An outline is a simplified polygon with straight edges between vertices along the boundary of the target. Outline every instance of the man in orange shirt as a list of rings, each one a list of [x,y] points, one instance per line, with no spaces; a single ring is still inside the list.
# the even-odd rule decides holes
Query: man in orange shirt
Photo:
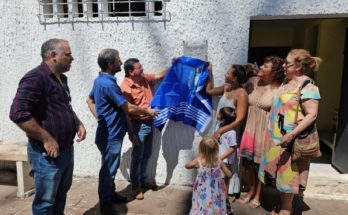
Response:
[[[156,74],[144,74],[142,66],[139,60],[135,58],[130,58],[124,63],[125,77],[121,85],[122,92],[130,104],[132,104],[142,109],[149,114],[143,115],[138,112],[140,111],[129,111],[129,115],[132,120],[135,132],[137,132],[140,140],[140,145],[133,145],[130,172],[131,186],[132,184],[133,197],[139,200],[144,198],[141,188],[153,189],[157,189],[157,185],[153,182],[147,181],[146,173],[148,162],[152,152],[152,122],[153,118],[159,112],[150,108],[150,103],[153,97],[153,94],[151,88],[156,80],[162,79],[166,75],[169,70],[168,69]]]

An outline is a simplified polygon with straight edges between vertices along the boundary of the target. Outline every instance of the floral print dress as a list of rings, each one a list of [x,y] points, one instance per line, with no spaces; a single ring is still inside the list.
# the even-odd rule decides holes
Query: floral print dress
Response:
[[[198,173],[193,186],[192,205],[190,215],[223,215],[227,214],[226,210],[225,185],[223,180],[224,176],[220,166],[221,164],[221,160],[216,161],[216,167],[210,168],[202,166],[201,160],[199,160],[199,164]]]

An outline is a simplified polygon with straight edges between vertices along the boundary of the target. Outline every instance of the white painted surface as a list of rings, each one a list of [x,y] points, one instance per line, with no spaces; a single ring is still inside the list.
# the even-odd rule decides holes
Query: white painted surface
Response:
[[[133,31],[130,23],[114,23],[104,24],[104,31],[101,24],[75,24],[73,29],[71,25],[49,25],[45,31],[44,26],[40,25],[36,16],[38,12],[38,1],[2,0],[0,6],[2,13],[0,17],[0,48],[2,52],[0,60],[1,69],[0,76],[0,137],[4,139],[25,140],[25,135],[8,118],[9,108],[16,91],[17,85],[21,77],[28,71],[40,63],[40,46],[46,40],[54,37],[67,39],[70,43],[75,58],[71,70],[67,73],[73,101],[73,106],[78,115],[85,125],[88,133],[87,140],[75,146],[75,176],[97,176],[100,164],[100,155],[94,143],[96,122],[89,112],[85,101],[98,70],[96,61],[98,52],[103,48],[113,47],[119,50],[123,61],[130,57],[139,57],[146,71],[151,72],[158,72],[168,65],[173,55],[182,55],[182,41],[195,43],[207,40],[209,44],[208,51],[209,59],[213,62],[216,84],[223,84],[223,73],[230,63],[246,63],[249,35],[249,24],[251,16],[266,16],[336,14],[348,13],[348,0],[297,0],[293,1],[279,0],[193,0],[168,1],[167,8],[172,14],[172,19],[165,30],[162,23],[143,24],[136,23]],[[182,185],[192,183],[194,176],[194,171],[184,170],[184,164],[193,158],[197,144],[200,138],[193,128],[176,123],[171,123],[162,139],[156,131],[155,138],[154,155],[149,168],[149,175],[156,176],[156,181]],[[118,174],[119,179],[128,175],[126,168],[128,164],[130,144],[126,136],[123,148],[125,156],[121,168],[124,172]],[[121,80],[123,73],[116,76]]]

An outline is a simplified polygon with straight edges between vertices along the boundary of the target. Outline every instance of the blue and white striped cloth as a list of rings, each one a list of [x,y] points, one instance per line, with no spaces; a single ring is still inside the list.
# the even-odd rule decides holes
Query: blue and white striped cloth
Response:
[[[173,61],[172,66],[156,92],[151,103],[151,107],[154,109],[161,110],[158,116],[154,120],[154,126],[161,130],[169,119],[176,121],[181,121],[185,124],[195,127],[199,132],[203,133],[209,124],[212,118],[212,101],[211,96],[206,93],[205,88],[205,84],[209,78],[208,63],[199,59],[182,56]]]

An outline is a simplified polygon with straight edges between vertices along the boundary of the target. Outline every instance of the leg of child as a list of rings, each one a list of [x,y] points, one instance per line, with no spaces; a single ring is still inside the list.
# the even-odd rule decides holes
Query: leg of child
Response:
[[[224,179],[226,189],[225,191],[226,201],[226,205],[227,213],[228,215],[233,214],[233,213],[230,201],[229,202],[229,197],[228,193],[230,184],[230,178],[226,177]],[[234,173],[232,167],[230,164],[226,164],[225,162],[225,164],[229,169],[232,173],[233,176]]]

